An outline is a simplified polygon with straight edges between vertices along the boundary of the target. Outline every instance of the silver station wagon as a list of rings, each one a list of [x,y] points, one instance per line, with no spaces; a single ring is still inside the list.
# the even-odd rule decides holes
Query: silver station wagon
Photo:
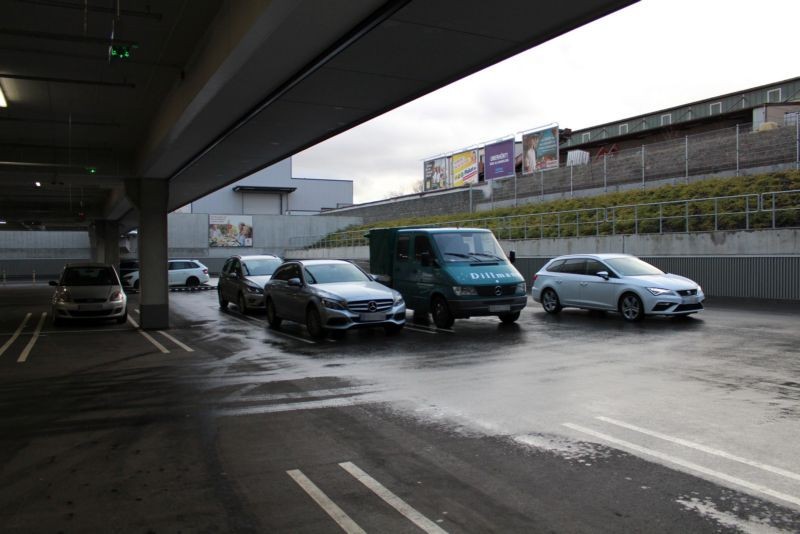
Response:
[[[267,318],[271,327],[278,328],[284,319],[306,324],[311,337],[317,339],[323,338],[329,333],[342,333],[351,328],[382,326],[389,335],[399,331],[404,327],[406,311],[405,303],[400,293],[376,281],[354,264],[340,260],[304,260],[287,262],[277,268],[265,288]]]
[[[536,302],[540,302],[547,313],[554,314],[559,313],[563,307],[575,307],[594,310],[619,311],[626,321],[640,321],[647,315],[688,315],[702,311],[705,297],[701,287],[695,282],[684,277],[664,272],[634,256],[622,254],[563,255],[550,261],[533,277],[532,296]]]

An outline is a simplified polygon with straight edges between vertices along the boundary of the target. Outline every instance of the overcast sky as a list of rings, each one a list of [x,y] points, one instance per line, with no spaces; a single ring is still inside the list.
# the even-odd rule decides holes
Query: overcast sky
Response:
[[[797,26],[800,17],[800,0],[763,0],[755,4],[712,0],[645,0],[563,35],[376,118],[293,157],[293,176],[300,177],[347,179],[354,180],[354,202],[365,202],[411,191],[414,184],[422,179],[423,159],[551,123],[575,130],[722,94],[799,76]]]

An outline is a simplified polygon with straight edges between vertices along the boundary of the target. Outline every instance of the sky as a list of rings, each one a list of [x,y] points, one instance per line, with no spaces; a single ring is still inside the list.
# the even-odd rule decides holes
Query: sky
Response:
[[[800,0],[762,0],[756,4],[710,0],[645,0],[556,38],[384,114],[294,156],[293,176],[352,180],[354,184],[354,202],[361,203],[412,192],[413,186],[422,179],[423,159],[511,135],[521,138],[520,132],[551,123],[576,130],[698,100],[800,76],[800,65],[797,61],[797,33],[792,29],[800,18]]]

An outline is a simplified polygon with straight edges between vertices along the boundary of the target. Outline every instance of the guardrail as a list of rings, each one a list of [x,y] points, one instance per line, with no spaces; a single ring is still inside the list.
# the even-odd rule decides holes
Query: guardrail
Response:
[[[800,189],[770,192],[603,207],[496,217],[453,220],[424,225],[419,227],[474,227],[491,229],[498,239],[536,239],[614,235],[683,233],[724,230],[740,230],[800,227]],[[294,248],[322,248],[347,247],[368,245],[367,229],[332,233],[324,236],[303,236],[290,239],[290,246]]]

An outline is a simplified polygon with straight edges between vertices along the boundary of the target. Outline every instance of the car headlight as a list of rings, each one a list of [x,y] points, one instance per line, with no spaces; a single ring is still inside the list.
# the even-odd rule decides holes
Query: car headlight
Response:
[[[323,298],[321,301],[322,305],[327,308],[337,310],[346,310],[346,303],[327,298]]]
[[[477,289],[473,286],[453,286],[453,292],[458,296],[472,296],[477,295]]]
[[[526,284],[525,282],[521,282],[516,284],[516,293],[519,294],[525,294],[527,290]]]
[[[260,287],[247,285],[246,288],[248,292],[255,294],[263,294],[264,290]]]
[[[396,293],[394,296],[394,303],[393,301],[394,306],[396,306],[404,303],[404,300],[401,294],[400,293]]]
[[[55,300],[59,303],[68,303],[72,302],[72,299],[70,294],[67,290],[63,290],[56,294]]]
[[[109,299],[109,302],[122,302],[124,299],[124,293],[121,291],[114,291],[116,292],[112,293]]]
[[[662,288],[651,287],[646,288],[649,292],[655,296],[659,296],[667,294],[673,294],[675,293],[671,290]]]

